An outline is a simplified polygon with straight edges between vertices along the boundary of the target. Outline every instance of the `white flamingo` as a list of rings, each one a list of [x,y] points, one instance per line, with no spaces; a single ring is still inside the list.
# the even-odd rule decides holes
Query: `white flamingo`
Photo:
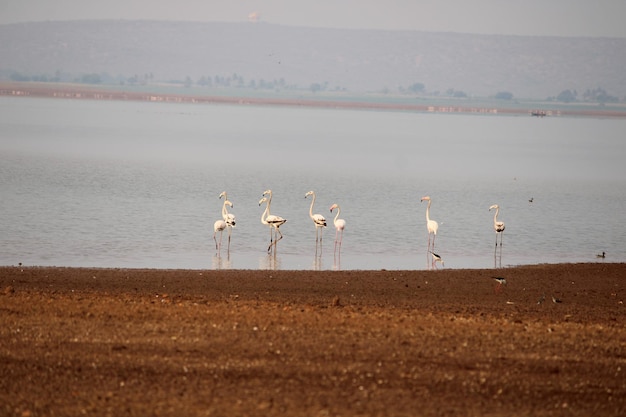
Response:
[[[319,214],[313,214],[313,207],[315,203],[316,196],[314,191],[310,191],[305,194],[305,198],[312,195],[312,199],[310,207],[309,215],[314,223],[316,230],[316,253],[317,255],[318,241],[320,246],[322,242],[323,229],[327,226],[326,220],[323,215]]]
[[[339,250],[341,250],[342,241],[343,237],[343,232],[346,225],[346,220],[338,218],[340,214],[341,210],[340,206],[337,204],[333,204],[330,208],[331,214],[334,209],[337,209],[337,212],[333,221],[336,230],[335,241],[335,253],[337,249],[337,244],[339,244]]]
[[[222,211],[222,217],[225,222],[228,229],[228,251],[230,250],[230,246],[232,230],[236,225],[235,218],[235,214],[229,213],[226,207],[227,206],[233,207],[233,203],[226,199],[223,204]]]
[[[428,201],[426,212],[427,227],[428,233],[428,251],[434,251],[435,241],[436,236],[438,229],[438,224],[435,220],[431,220],[429,216],[429,211],[431,204],[431,199],[428,195],[421,198],[421,202]],[[431,243],[431,234],[433,235],[432,242],[432,246]]]
[[[277,242],[283,238],[282,234],[279,229],[280,226],[286,222],[286,219],[275,215],[271,215],[269,211],[270,207],[270,200],[264,196],[259,202],[259,205],[263,204],[264,202],[267,203],[266,208],[261,217],[261,222],[266,225],[270,226],[270,244],[268,247],[268,252],[271,252],[272,246],[276,247]],[[274,233],[280,235],[280,237],[274,238]]]
[[[261,217],[261,222],[266,225],[270,226],[270,244],[268,247],[268,252],[270,252],[273,245],[275,249],[278,242],[283,236],[279,229],[287,220],[279,216],[275,215],[271,215],[270,211],[270,207],[272,198],[272,191],[268,189],[263,194],[264,197],[258,202],[260,206],[264,201],[266,204],[266,208]],[[273,239],[272,231],[280,236],[279,238]],[[265,197],[266,195],[270,198]]]
[[[269,205],[267,203],[268,203],[268,199],[266,197],[262,197],[260,201],[259,202],[259,206],[264,203],[266,203],[266,209],[262,212],[261,217],[261,222],[262,224],[270,226],[269,228],[270,232],[270,244],[268,247],[268,251],[269,253],[271,249],[273,244],[273,229],[269,222],[266,219],[268,212]]]
[[[214,226],[214,235],[213,237],[216,245],[216,249],[218,252],[221,250],[222,236],[224,230],[226,229],[227,225],[225,221],[220,219],[220,220],[215,221]],[[216,237],[217,232],[218,232],[220,232],[220,236],[219,245]]]
[[[490,211],[495,208],[494,223],[494,229],[496,233],[496,241],[495,245],[497,246],[498,245],[497,240],[498,242],[498,233],[500,236],[500,246],[502,246],[502,236],[504,229],[505,231],[505,226],[504,222],[496,220],[499,213],[499,207],[497,204],[493,204],[495,205],[490,206],[489,211]]]
[[[502,251],[502,245],[503,231],[505,230],[505,226],[504,222],[496,220],[499,213],[499,205],[495,204],[489,207],[489,211],[495,208],[494,222],[493,226],[496,234],[495,240],[494,257],[494,265],[497,251],[498,243],[498,235],[500,235],[500,248]],[[500,263],[501,261],[501,251],[500,253]]]
[[[228,201],[231,208],[234,206],[232,204],[228,199],[226,191],[223,191],[219,196],[220,200],[223,196],[225,200],[225,201],[222,212],[222,216],[224,220],[227,224],[228,226],[233,227],[235,226],[235,215],[231,213],[227,213],[229,212],[225,209],[226,201]]]

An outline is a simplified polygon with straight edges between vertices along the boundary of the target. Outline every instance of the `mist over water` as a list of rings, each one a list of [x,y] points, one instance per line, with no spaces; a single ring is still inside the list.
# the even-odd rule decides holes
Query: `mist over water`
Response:
[[[424,194],[432,196],[431,217],[440,223],[435,248],[450,268],[494,267],[493,203],[501,205],[499,220],[506,222],[502,266],[531,263],[596,261],[596,253],[607,251],[607,261],[626,261],[626,181],[624,133],[626,121],[609,119],[455,115],[303,108],[40,99],[0,98],[0,229],[0,264],[120,267],[280,269],[424,269],[428,267]],[[266,256],[270,231],[259,221],[264,208],[258,204],[264,189],[273,189],[272,213],[287,218],[276,258]],[[221,217],[222,202],[217,195],[226,190],[238,222],[233,232],[230,255],[226,252],[227,233],[220,256],[216,256],[212,223]],[[325,215],[329,226],[324,232],[322,258],[315,258],[315,229],[309,215],[310,200],[303,197],[311,189],[318,194],[314,212]],[[333,257],[334,230],[329,206],[337,202],[347,223],[340,260]]]

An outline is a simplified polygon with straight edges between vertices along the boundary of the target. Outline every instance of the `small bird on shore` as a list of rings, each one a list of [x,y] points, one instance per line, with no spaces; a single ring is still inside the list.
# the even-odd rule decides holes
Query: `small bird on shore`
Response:
[[[501,277],[492,277],[497,283],[494,289],[494,292],[497,294],[501,292],[502,291],[502,287],[507,285],[507,281],[505,278]]]
[[[545,300],[545,294],[546,293],[542,294],[542,296],[538,301],[537,303],[538,305],[543,303]]]
[[[556,299],[553,295],[552,298],[553,303],[561,303],[563,302],[559,299],[557,297]]]
[[[433,259],[432,264],[432,268],[433,266],[436,270],[437,269],[436,264],[437,262],[441,263],[442,266],[444,266],[444,262],[441,256],[431,251],[429,251],[431,254]]]

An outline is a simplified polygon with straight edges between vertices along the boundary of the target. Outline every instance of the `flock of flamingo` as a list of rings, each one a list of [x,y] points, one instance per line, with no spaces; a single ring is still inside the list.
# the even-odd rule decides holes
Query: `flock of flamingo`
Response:
[[[269,189],[264,191],[258,205],[266,204],[265,208],[261,216],[261,223],[269,227],[270,235],[270,241],[266,252],[275,254],[278,242],[283,238],[280,228],[287,220],[280,216],[271,214],[272,191]],[[227,207],[233,208],[233,203],[229,200],[225,191],[218,196],[224,199],[222,210],[222,219],[215,221],[213,237],[218,253],[221,249],[223,231],[228,229],[228,251],[230,251],[232,228],[236,226],[235,215],[229,212]],[[430,208],[432,201],[430,196],[423,196],[420,201],[427,201],[426,214],[426,224],[428,232],[428,242],[427,253],[432,256],[431,267],[437,269],[436,263],[440,263],[444,267],[444,262],[441,256],[435,253],[435,240],[439,226],[438,222],[430,218]],[[305,198],[311,197],[311,202],[309,210],[309,215],[314,224],[316,232],[316,257],[321,251],[323,228],[327,227],[326,218],[321,214],[313,212],[316,196],[314,191],[310,191],[305,194]],[[337,204],[333,204],[330,208],[330,212],[337,211],[333,221],[336,231],[334,245],[334,255],[340,254],[344,230],[347,222],[339,217],[342,208]],[[494,253],[494,266],[496,266],[497,250],[500,246],[499,258],[501,267],[502,239],[505,228],[504,222],[498,220],[499,205],[495,204],[489,207],[489,211],[495,210],[493,226],[496,234]],[[217,238],[217,232],[221,234],[218,242]],[[500,241],[498,246],[498,236]]]
[[[268,226],[270,231],[270,242],[267,249],[268,253],[276,253],[276,248],[277,244],[283,237],[280,228],[287,220],[280,216],[271,214],[272,191],[269,189],[263,192],[259,205],[266,204],[265,209],[261,216],[261,223]],[[232,208],[234,204],[227,198],[227,194],[224,190],[219,196],[220,200],[224,196],[224,202],[222,208],[222,219],[215,221],[214,226],[214,239],[217,251],[221,251],[222,238],[222,234],[224,230],[228,229],[228,252],[230,249],[230,245],[232,230],[236,223],[234,214],[228,212],[227,206]],[[312,196],[310,208],[310,216],[314,223],[316,231],[316,255],[317,257],[319,247],[321,250],[322,236],[322,229],[326,227],[327,223],[325,217],[320,214],[313,214],[313,209],[316,197],[314,191],[310,191],[305,194],[305,198]],[[341,207],[337,204],[333,204],[330,208],[331,213],[336,209],[336,214],[333,221],[336,230],[335,241],[335,253],[337,253],[341,248],[346,221],[339,218]],[[218,231],[221,235],[218,243],[217,236]]]

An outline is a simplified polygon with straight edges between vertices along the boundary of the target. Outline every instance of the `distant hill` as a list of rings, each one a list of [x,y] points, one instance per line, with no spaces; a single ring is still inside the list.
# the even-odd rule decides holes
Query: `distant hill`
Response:
[[[547,98],[568,89],[581,95],[587,90],[600,88],[622,100],[626,95],[626,39],[507,36],[401,31],[308,28],[259,23],[214,23],[148,21],[103,21],[42,22],[0,25],[0,77],[7,79],[12,75],[59,77],[82,77],[88,74],[99,74],[91,82],[129,80],[150,82],[180,80],[196,83],[201,80],[214,84],[219,77],[246,86],[268,84],[276,88],[317,88],[357,92],[415,90],[443,95],[459,92],[472,96],[493,96],[500,92],[508,92],[519,98]]]

